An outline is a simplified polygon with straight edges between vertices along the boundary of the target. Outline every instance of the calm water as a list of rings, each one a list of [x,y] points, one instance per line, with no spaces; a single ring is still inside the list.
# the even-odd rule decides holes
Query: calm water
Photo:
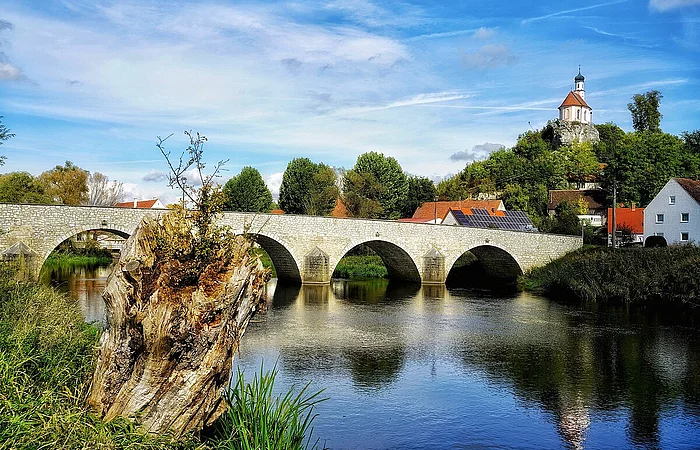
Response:
[[[312,385],[331,399],[319,405],[314,434],[330,449],[485,448],[700,448],[700,327],[689,318],[671,319],[637,309],[601,307],[593,305],[567,306],[525,293],[502,298],[471,290],[398,285],[382,282],[334,282],[332,286],[276,287],[273,279],[269,287],[270,309],[251,323],[243,339],[238,362],[251,376],[264,360],[266,368],[278,363],[280,391],[314,380]],[[79,298],[89,321],[101,319],[105,309],[99,296],[109,269],[99,269],[65,277],[59,283]]]

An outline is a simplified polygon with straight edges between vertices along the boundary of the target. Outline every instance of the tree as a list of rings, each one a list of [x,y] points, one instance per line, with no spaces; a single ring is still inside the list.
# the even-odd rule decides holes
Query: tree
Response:
[[[54,168],[41,174],[39,178],[46,186],[46,193],[55,201],[67,205],[76,205],[85,204],[88,200],[88,188],[87,184],[88,172],[76,166],[71,161],[66,161],[65,166],[58,165]]]
[[[581,226],[580,221],[577,215],[576,206],[564,201],[558,205],[555,211],[555,217],[550,219],[548,232],[559,234],[572,235],[577,235],[581,234]]]
[[[587,179],[591,176],[599,174],[599,163],[593,151],[592,145],[587,142],[582,143],[574,142],[571,145],[560,147],[558,151],[563,160],[564,168],[570,180],[574,180],[577,184],[577,188],[581,188]]]
[[[11,131],[5,127],[6,126],[2,124],[2,120],[3,116],[0,116],[0,145],[2,145],[4,141],[8,140],[16,135],[13,134],[9,132]],[[5,160],[5,156],[0,155],[0,165],[4,165]]]
[[[381,190],[374,190],[378,197],[370,199],[379,201],[382,209],[380,218],[387,219],[398,219],[401,215],[402,206],[406,198],[408,191],[408,182],[406,176],[397,161],[392,157],[387,157],[380,153],[374,152],[368,152],[359,156],[353,169],[354,172],[361,174],[371,174],[376,182],[382,187]],[[348,186],[352,187],[354,183],[349,183]],[[347,189],[344,193],[348,194]]]
[[[283,175],[282,183],[280,187],[279,203],[279,207],[287,213],[294,214],[306,214],[306,209],[310,201],[310,193],[313,182],[313,177],[318,171],[318,165],[314,163],[308,158],[294,158],[288,165]]]
[[[402,208],[401,217],[412,217],[417,208],[421,206],[425,202],[435,201],[436,189],[434,183],[426,177],[414,176],[408,176],[408,192]]]
[[[343,179],[343,195],[342,200],[346,207],[351,217],[355,217],[375,219],[384,216],[383,208],[379,200],[383,192],[384,188],[372,173],[366,172],[357,172],[354,170],[348,170]]]
[[[324,164],[320,163],[316,172],[313,177],[309,193],[308,202],[306,205],[306,213],[310,215],[323,216],[329,215],[333,210],[337,202],[340,195],[340,191],[337,184],[337,178],[336,173],[333,168]]]
[[[123,201],[124,193],[122,183],[117,181],[110,181],[107,176],[99,172],[89,173],[87,178],[88,198],[87,205],[96,206],[113,206],[117,203]]]
[[[600,140],[593,147],[595,154],[598,160],[603,163],[608,163],[613,157],[619,145],[625,137],[627,133],[614,123],[610,122],[603,124],[596,124],[595,127],[598,131]]]
[[[36,178],[26,172],[14,172],[0,175],[0,202],[5,203],[25,203],[48,204],[53,203],[52,199],[46,192],[45,186]]]
[[[240,174],[228,180],[223,189],[226,200],[225,209],[230,211],[253,212],[269,212],[273,201],[272,195],[258,170],[250,166],[246,166],[241,170]]]
[[[223,210],[224,200],[222,192],[213,182],[223,162],[218,163],[212,174],[205,176],[202,157],[204,136],[187,133],[191,143],[178,162],[173,163],[160,138],[158,145],[172,172],[169,177],[171,187],[177,186],[188,200],[190,209],[179,207],[155,218],[147,215],[124,245],[120,259],[108,281],[104,295],[107,311],[108,326],[101,337],[99,353],[87,402],[106,422],[120,416],[137,421],[143,430],[153,433],[169,433],[176,437],[188,432],[195,433],[214,422],[226,409],[223,394],[229,385],[232,360],[249,321],[256,312],[266,307],[262,296],[269,274],[253,254],[250,240],[216,224],[215,218]],[[191,168],[198,173],[201,187],[197,188],[183,179],[183,174]]]
[[[632,115],[633,127],[638,132],[643,131],[660,132],[660,121],[663,116],[659,110],[660,100],[664,97],[658,90],[653,90],[642,94],[635,94],[632,98],[633,101],[627,105]]]

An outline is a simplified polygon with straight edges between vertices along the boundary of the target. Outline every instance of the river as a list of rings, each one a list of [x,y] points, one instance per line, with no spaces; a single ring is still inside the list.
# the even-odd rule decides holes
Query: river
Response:
[[[314,435],[330,449],[378,449],[589,448],[700,448],[700,327],[692,317],[656,313],[639,308],[606,306],[598,304],[566,305],[526,293],[496,296],[484,291],[428,286],[413,286],[383,281],[334,281],[331,286],[284,286],[272,280],[268,288],[270,308],[250,324],[241,344],[237,362],[250,377],[263,362],[268,369],[277,364],[279,392],[312,381],[312,390],[324,388],[325,401],[317,406]],[[54,283],[78,298],[88,321],[102,320],[105,308],[100,296],[109,268],[98,268],[54,275]]]

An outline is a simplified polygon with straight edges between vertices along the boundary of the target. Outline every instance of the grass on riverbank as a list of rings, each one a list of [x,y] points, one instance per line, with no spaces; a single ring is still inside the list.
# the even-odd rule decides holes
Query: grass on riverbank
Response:
[[[45,260],[44,267],[47,269],[56,269],[68,267],[85,267],[106,266],[112,263],[113,260],[111,256],[94,256],[78,255],[57,253],[53,253]]]
[[[131,449],[225,449],[246,448],[241,442],[216,431],[206,439],[190,436],[175,440],[168,436],[148,435],[141,432],[129,421],[121,419],[105,423],[90,411],[85,402],[96,359],[96,348],[99,332],[96,327],[84,323],[77,301],[46,286],[14,281],[12,272],[0,265],[0,449],[126,448]],[[254,412],[252,417],[259,421],[266,420],[268,414],[277,418],[282,416],[277,409],[279,402],[275,397],[259,397],[245,407]],[[299,430],[298,425],[304,418],[295,416],[288,411],[284,418],[292,420],[274,422],[277,427]],[[285,447],[284,442],[270,439],[263,448],[307,448],[303,445]],[[284,407],[298,407],[296,403],[286,402]],[[311,433],[308,427],[303,430],[305,435]],[[231,419],[225,415],[221,420],[224,422]],[[304,399],[300,396],[294,398],[294,402]],[[227,424],[217,424],[219,430]]]
[[[385,278],[388,276],[388,272],[380,256],[376,255],[369,255],[367,256],[345,256],[340,260],[333,273],[333,278],[358,279]]]
[[[532,270],[520,279],[520,285],[523,289],[542,293],[549,296],[565,299],[569,298],[593,301],[614,301],[645,304],[683,304],[698,305],[700,296],[700,248],[693,246],[670,246],[663,248],[623,248],[615,250],[603,247],[586,248],[573,252],[542,267]]]

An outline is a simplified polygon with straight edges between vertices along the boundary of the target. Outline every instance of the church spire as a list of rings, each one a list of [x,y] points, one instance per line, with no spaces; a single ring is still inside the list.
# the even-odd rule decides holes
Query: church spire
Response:
[[[582,99],[585,98],[585,94],[584,83],[585,79],[583,75],[581,73],[580,66],[579,64],[579,68],[578,75],[574,78],[575,84],[575,93],[579,95]]]

